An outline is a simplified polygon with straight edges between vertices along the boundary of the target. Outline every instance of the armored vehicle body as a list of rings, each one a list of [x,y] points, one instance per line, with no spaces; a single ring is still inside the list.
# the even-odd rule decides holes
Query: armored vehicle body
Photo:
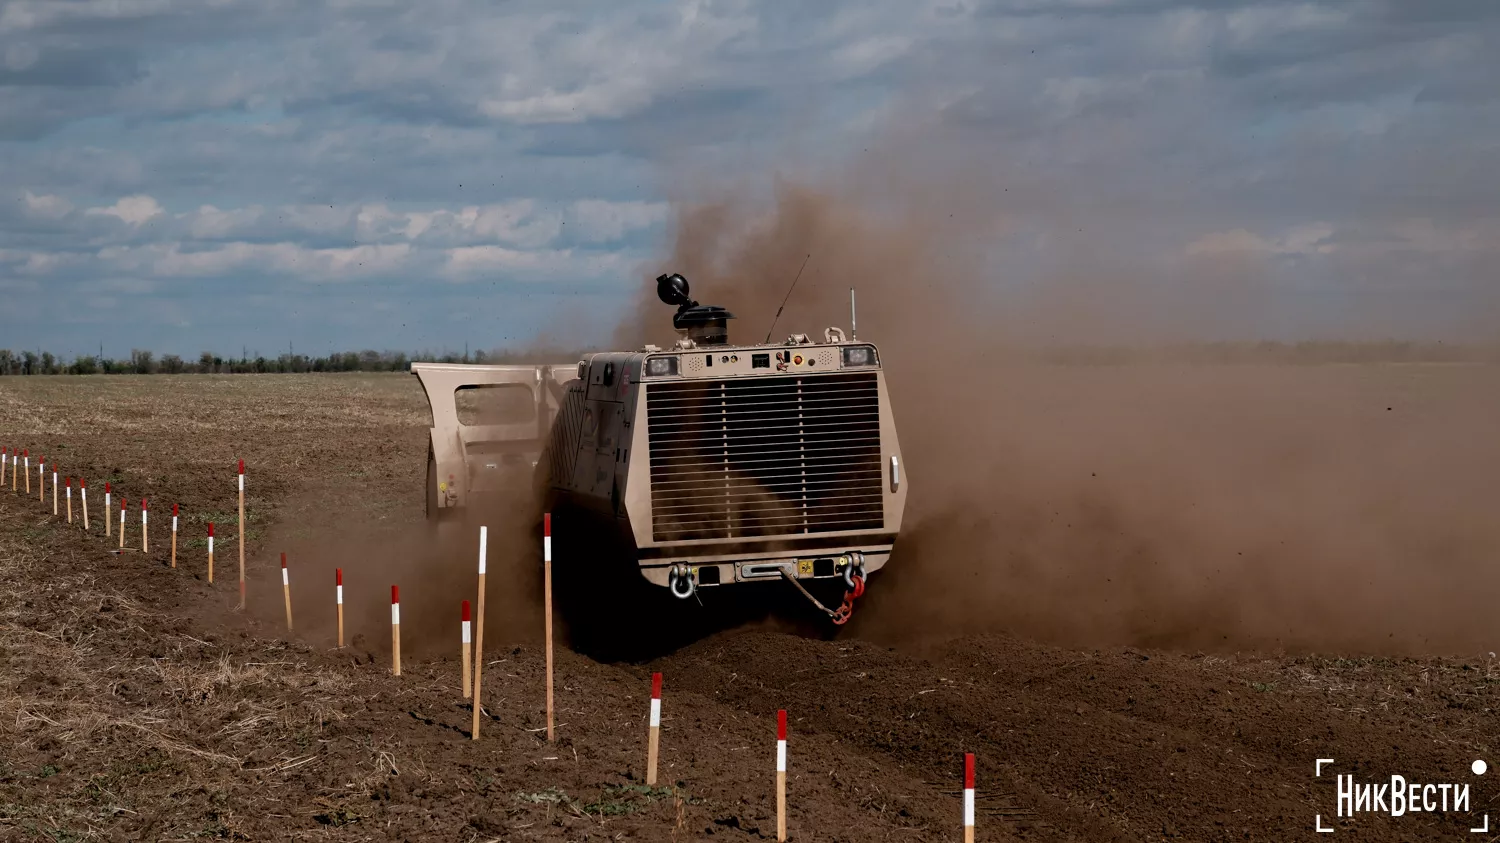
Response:
[[[521,470],[534,460],[533,489],[553,519],[558,567],[602,574],[629,571],[682,599],[704,598],[716,590],[785,579],[837,623],[846,621],[869,573],[885,566],[900,531],[906,492],[901,454],[878,348],[829,327],[821,343],[799,334],[776,344],[730,345],[726,330],[727,311],[688,300],[687,281],[677,274],[658,278],[660,298],[679,307],[673,323],[681,336],[673,347],[592,354],[572,366],[472,367],[413,364],[434,408],[428,491],[429,517],[437,518],[493,485],[519,482],[520,472],[505,472],[506,462]],[[529,387],[532,412],[513,427],[465,428],[447,410],[453,391],[505,383]],[[841,606],[831,609],[813,593],[844,598]],[[571,546],[580,558],[565,560],[562,547]],[[565,532],[586,540],[566,542]]]

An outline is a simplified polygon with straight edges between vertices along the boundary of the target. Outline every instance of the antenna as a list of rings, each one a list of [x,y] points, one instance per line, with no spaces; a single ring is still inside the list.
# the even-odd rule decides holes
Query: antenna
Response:
[[[765,344],[769,344],[771,335],[774,330],[775,325],[783,311],[786,303],[799,280],[801,274],[810,258],[810,252],[805,259],[781,304],[771,325],[766,336]]]
[[[851,340],[857,340],[857,321],[855,301],[855,290],[851,286],[850,291],[851,321]]]

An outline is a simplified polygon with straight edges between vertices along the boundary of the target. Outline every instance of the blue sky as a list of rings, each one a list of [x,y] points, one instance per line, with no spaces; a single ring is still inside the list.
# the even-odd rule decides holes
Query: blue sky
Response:
[[[1013,222],[972,284],[1038,285],[1076,256],[1076,231],[1089,233],[1093,284],[1125,290],[1139,275],[1250,262],[1275,302],[1238,332],[1278,337],[1347,333],[1476,336],[1493,326],[1500,206],[1500,4],[1483,0],[1356,0],[1326,4],[1195,0],[886,0],[805,4],[733,2],[541,2],[289,0],[7,0],[0,16],[0,346],[123,356],[134,346],[170,353],[396,348],[491,347],[599,336],[632,310],[644,277],[669,269],[676,229],[698,200],[728,184],[763,201],[779,176],[817,185],[850,177],[844,165],[901,134],[906,151],[859,178],[888,184],[887,202],[926,169],[962,166],[992,194],[974,208]]]

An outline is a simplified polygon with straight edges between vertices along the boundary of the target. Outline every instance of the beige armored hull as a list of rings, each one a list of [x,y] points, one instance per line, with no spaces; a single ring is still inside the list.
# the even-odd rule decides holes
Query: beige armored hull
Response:
[[[635,565],[645,580],[683,592],[765,580],[841,578],[852,564],[871,572],[885,565],[899,532],[906,494],[899,443],[878,351],[870,343],[805,343],[598,354],[568,366],[477,366],[413,364],[433,407],[428,479],[429,517],[440,518],[503,484],[533,484],[533,464],[540,472],[548,510],[567,510],[576,528],[610,533],[631,558],[589,562]],[[467,391],[514,389],[504,417],[461,423],[459,404]]]

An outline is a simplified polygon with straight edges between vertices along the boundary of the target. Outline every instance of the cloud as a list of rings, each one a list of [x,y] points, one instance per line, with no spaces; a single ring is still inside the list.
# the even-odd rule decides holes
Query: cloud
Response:
[[[73,210],[72,204],[62,197],[51,195],[37,195],[28,190],[24,195],[24,200],[28,214],[37,218],[53,220],[61,219]]]
[[[253,267],[264,273],[286,274],[329,280],[356,275],[377,274],[399,268],[412,251],[407,244],[366,245],[347,248],[312,249],[285,243],[265,244],[234,242],[201,249],[187,249],[176,243],[136,247],[130,246],[108,247],[98,253],[99,260],[117,271],[164,277],[194,278],[222,276]]]
[[[84,213],[92,215],[104,215],[114,217],[130,225],[137,226],[163,213],[163,209],[155,199],[148,195],[135,195],[121,198],[111,206],[88,208]]]
[[[1269,237],[1241,228],[1219,232],[1213,232],[1200,236],[1187,245],[1185,252],[1191,256],[1231,255],[1241,253],[1261,253],[1273,255],[1292,255],[1325,254],[1335,251],[1338,247],[1331,239],[1335,232],[1333,227],[1325,223],[1313,223],[1294,227],[1275,237]]]
[[[534,1],[430,0],[419,5],[328,0],[14,0],[0,5],[0,136],[15,201],[0,203],[0,285],[25,285],[40,315],[60,315],[81,295],[119,307],[112,331],[142,330],[137,343],[237,344],[268,332],[296,332],[298,342],[420,344],[482,292],[516,304],[493,307],[495,335],[517,338],[540,329],[544,309],[581,295],[586,313],[613,312],[623,291],[659,255],[672,201],[691,195],[705,176],[768,194],[782,175],[832,171],[893,135],[915,137],[979,160],[964,189],[998,190],[1008,203],[985,265],[1001,280],[1066,263],[1080,233],[1109,254],[1254,262],[1279,283],[1313,290],[1367,278],[1366,286],[1409,290],[1418,307],[1433,279],[1472,286],[1490,278],[1500,185],[1499,5],[1456,0],[1315,2],[1267,0],[841,0],[820,4],[758,4],[743,0],[627,1],[600,8]],[[16,343],[98,344],[95,328],[40,336],[32,324],[2,325]],[[877,183],[933,158],[917,155],[868,176]],[[297,322],[285,314],[317,306],[341,318]],[[147,330],[167,310],[188,328]]]

